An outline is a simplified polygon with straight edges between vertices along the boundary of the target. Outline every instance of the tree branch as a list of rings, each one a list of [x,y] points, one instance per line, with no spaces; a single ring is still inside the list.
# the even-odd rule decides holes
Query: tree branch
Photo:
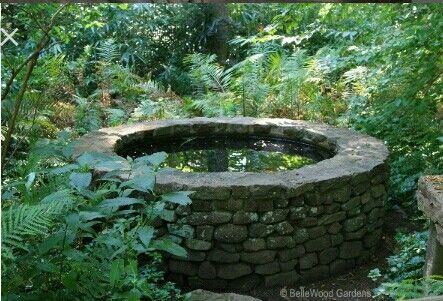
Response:
[[[68,4],[64,4],[57,10],[51,18],[49,24],[46,28],[43,28],[40,23],[36,20],[33,15],[29,13],[33,19],[37,22],[38,26],[42,29],[43,35],[33,53],[23,62],[16,68],[12,70],[11,76],[6,83],[5,87],[2,92],[1,97],[2,100],[5,99],[8,94],[9,93],[14,80],[20,72],[32,59],[36,54],[36,53],[40,54],[44,47],[46,47],[47,43],[42,43],[48,36],[53,27],[54,22],[56,17]],[[26,12],[26,10],[22,9],[23,10]]]

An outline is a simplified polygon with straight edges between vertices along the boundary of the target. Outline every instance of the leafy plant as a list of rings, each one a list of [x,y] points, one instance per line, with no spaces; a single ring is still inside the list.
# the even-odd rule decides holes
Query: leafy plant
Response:
[[[3,297],[7,300],[14,300],[22,298],[74,299],[79,298],[84,299],[139,300],[143,297],[152,300],[169,300],[173,298],[181,298],[180,292],[170,283],[163,283],[162,273],[157,270],[160,263],[159,251],[165,251],[183,257],[186,253],[183,248],[166,238],[158,238],[153,223],[160,215],[167,202],[185,205],[190,203],[189,192],[177,192],[161,195],[154,194],[155,173],[165,156],[161,153],[134,159],[125,159],[115,156],[105,156],[94,153],[85,153],[78,160],[78,164],[72,163],[38,174],[49,181],[66,173],[65,189],[48,195],[35,205],[13,205],[3,209],[2,224],[2,250],[3,262],[2,277],[9,280],[3,283]],[[98,186],[92,186],[92,175],[89,169],[96,167],[105,168],[109,171],[100,178]],[[31,187],[35,182],[29,180],[26,186]],[[32,243],[35,247],[31,248],[27,247]]]
[[[416,232],[412,234],[402,232],[398,232],[395,237],[398,247],[395,253],[387,258],[388,264],[388,269],[382,273],[379,268],[374,269],[369,272],[368,277],[375,281],[379,279],[384,279],[379,287],[375,289],[376,296],[387,295],[396,298],[414,298],[422,296],[432,295],[438,293],[442,289],[437,286],[442,284],[442,280],[437,278],[426,279],[422,279],[426,250],[426,244],[428,237],[428,231],[424,232]],[[427,282],[429,290],[424,289]]]

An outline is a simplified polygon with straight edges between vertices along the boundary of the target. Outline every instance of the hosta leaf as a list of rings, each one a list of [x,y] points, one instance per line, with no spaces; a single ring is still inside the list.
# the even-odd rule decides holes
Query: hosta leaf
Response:
[[[92,168],[100,167],[106,169],[114,170],[117,169],[127,169],[128,165],[125,159],[119,156],[115,155],[111,155],[98,152],[86,152],[80,156],[77,160],[80,165],[86,165]]]
[[[128,293],[127,297],[128,301],[139,301],[142,296],[141,292],[135,288],[134,288],[129,292]]]
[[[124,170],[128,170],[128,165],[126,161],[120,160],[114,159],[116,160],[110,160],[99,162],[95,165],[95,168],[109,170],[109,171],[113,171],[118,170],[116,171]]]
[[[191,203],[192,201],[189,197],[189,195],[193,193],[193,191],[179,191],[177,192],[172,192],[164,194],[161,197],[162,200],[165,201],[178,204],[181,205],[187,205]]]
[[[59,271],[59,266],[56,265],[50,262],[46,261],[36,262],[36,267],[40,270],[44,272],[47,272],[54,273]]]
[[[77,285],[77,273],[76,271],[72,271],[68,273],[63,275],[62,278],[62,282],[64,286],[68,288],[68,289],[75,290]]]

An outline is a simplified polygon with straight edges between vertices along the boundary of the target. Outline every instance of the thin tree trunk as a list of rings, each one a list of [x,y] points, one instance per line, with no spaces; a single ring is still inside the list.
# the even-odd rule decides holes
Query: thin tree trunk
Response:
[[[15,102],[14,106],[14,110],[10,119],[8,123],[8,128],[2,147],[1,162],[2,170],[5,164],[8,151],[9,151],[12,135],[15,129],[16,121],[22,102],[24,94],[27,88],[29,79],[36,64],[38,56],[37,53],[28,63],[26,72],[23,83],[17,96]]]

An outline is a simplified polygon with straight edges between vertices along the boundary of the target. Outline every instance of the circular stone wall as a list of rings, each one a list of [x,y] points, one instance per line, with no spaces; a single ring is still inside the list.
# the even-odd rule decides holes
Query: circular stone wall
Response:
[[[364,262],[374,252],[381,236],[388,177],[387,161],[388,151],[381,141],[352,131],[309,122],[279,119],[229,118],[195,118],[149,122],[103,129],[83,136],[75,149],[74,157],[86,151],[112,153],[150,139],[189,136],[238,135],[293,139],[308,143],[332,152],[334,156],[314,164],[290,171],[252,173],[245,172],[186,173],[179,171],[158,174],[156,188],[160,192],[183,190],[194,190],[192,205],[186,207],[169,204],[159,225],[158,234],[169,236],[188,250],[188,258],[170,257],[166,259],[170,275],[176,281],[195,288],[216,289],[247,290],[257,285],[274,286],[292,285],[328,277],[352,268]]]

